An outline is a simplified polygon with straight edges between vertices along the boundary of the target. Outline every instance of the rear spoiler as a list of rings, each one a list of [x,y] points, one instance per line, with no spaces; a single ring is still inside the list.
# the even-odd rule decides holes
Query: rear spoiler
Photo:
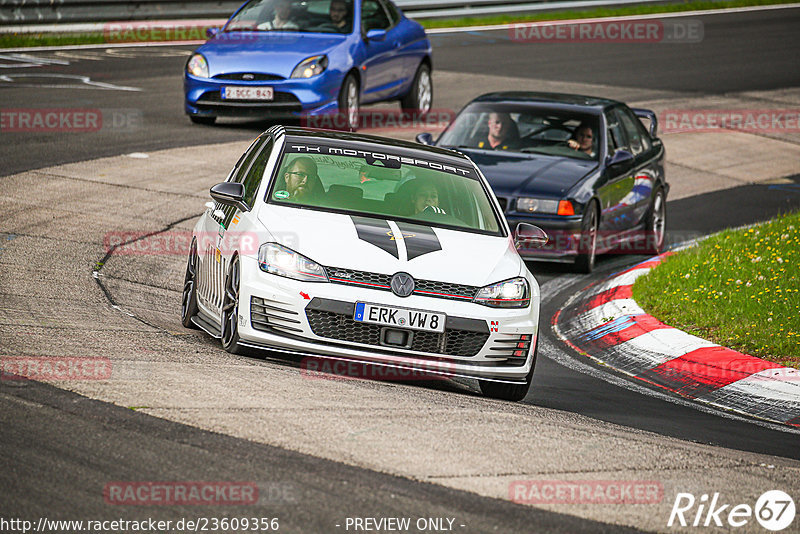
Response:
[[[653,111],[647,109],[637,108],[632,108],[632,110],[637,117],[641,119],[647,119],[649,122],[649,132],[652,138],[657,137],[658,123],[656,115]]]

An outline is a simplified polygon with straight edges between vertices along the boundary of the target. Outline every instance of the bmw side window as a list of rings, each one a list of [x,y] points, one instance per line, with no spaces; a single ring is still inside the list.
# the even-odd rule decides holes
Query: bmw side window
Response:
[[[649,133],[637,116],[627,107],[617,111],[626,118],[628,122],[632,124],[634,129],[638,132],[639,139],[640,139],[643,151],[648,151],[651,149],[652,145]]]
[[[606,115],[608,127],[608,149],[609,155],[613,155],[618,150],[627,148],[624,136],[619,121],[613,113]]]
[[[373,29],[388,29],[390,26],[390,22],[384,9],[377,0],[364,0],[362,4],[362,27],[365,33],[366,32]]]
[[[630,149],[634,156],[642,153],[643,149],[642,140],[642,136],[635,124],[628,115],[621,110],[617,108],[616,113],[624,129],[630,144]]]

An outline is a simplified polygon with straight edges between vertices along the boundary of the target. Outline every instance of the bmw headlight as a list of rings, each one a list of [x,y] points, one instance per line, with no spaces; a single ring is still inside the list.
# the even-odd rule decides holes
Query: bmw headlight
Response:
[[[533,198],[523,198],[517,198],[516,211],[526,213],[558,214],[559,215],[574,215],[574,208],[571,202],[567,200],[560,200]]]
[[[527,280],[523,277],[517,277],[481,288],[474,299],[475,303],[498,308],[522,308],[527,307],[530,303],[530,288]]]
[[[206,59],[200,54],[193,54],[189,60],[186,67],[187,72],[197,77],[208,78],[209,76],[209,71]]]
[[[290,249],[276,243],[264,243],[259,250],[259,265],[262,270],[269,273],[297,280],[312,282],[329,282],[323,266]]]
[[[327,56],[323,55],[308,58],[304,60],[296,66],[291,75],[291,78],[310,78],[319,75],[327,68],[328,64]]]

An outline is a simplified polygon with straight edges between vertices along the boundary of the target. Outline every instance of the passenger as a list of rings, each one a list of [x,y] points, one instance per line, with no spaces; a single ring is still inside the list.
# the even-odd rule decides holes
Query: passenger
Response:
[[[437,187],[433,184],[425,180],[418,178],[413,178],[405,182],[399,187],[395,194],[398,204],[398,215],[407,216],[414,216],[432,214],[446,215],[445,210],[439,207],[439,193]]]
[[[519,140],[519,135],[517,125],[508,113],[498,112],[493,112],[489,114],[488,123],[488,134],[486,139],[478,142],[478,148],[489,150],[512,150],[518,148]]]
[[[299,202],[307,202],[314,201],[324,190],[318,175],[317,165],[312,158],[305,156],[301,156],[293,160],[281,180],[277,183],[273,197],[280,200],[287,200]]]
[[[328,21],[321,25],[321,29],[328,30],[332,30],[341,33],[347,32],[349,24],[348,23],[350,15],[348,3],[344,0],[331,0],[329,10],[330,21]]]
[[[292,0],[277,0],[274,9],[274,16],[273,20],[262,23],[257,26],[258,29],[263,30],[295,30],[299,28],[298,25],[290,20],[292,3]]]
[[[585,123],[581,123],[576,129],[571,137],[567,142],[568,146],[573,149],[583,152],[592,157],[595,157],[594,144],[594,139],[593,130],[591,126]]]

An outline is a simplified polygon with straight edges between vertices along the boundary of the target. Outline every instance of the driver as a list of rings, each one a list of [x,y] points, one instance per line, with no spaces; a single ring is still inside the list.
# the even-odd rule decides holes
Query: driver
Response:
[[[316,197],[322,188],[318,173],[317,165],[312,158],[305,156],[301,156],[294,159],[283,176],[285,184],[285,191],[280,186],[280,182],[278,183],[274,194],[275,198],[283,199],[287,199],[291,201],[306,202],[311,201]]]
[[[517,125],[508,113],[500,112],[491,112],[487,121],[488,128],[488,134],[486,139],[478,142],[478,148],[489,150],[512,150],[518,148],[519,142],[519,138]]]
[[[594,145],[594,136],[592,126],[582,122],[574,132],[572,137],[567,142],[568,146],[573,149],[583,152],[589,156],[594,157],[595,153],[593,149]]]
[[[295,30],[299,28],[298,25],[290,20],[292,0],[277,0],[274,10],[274,19],[257,25],[258,30]]]

